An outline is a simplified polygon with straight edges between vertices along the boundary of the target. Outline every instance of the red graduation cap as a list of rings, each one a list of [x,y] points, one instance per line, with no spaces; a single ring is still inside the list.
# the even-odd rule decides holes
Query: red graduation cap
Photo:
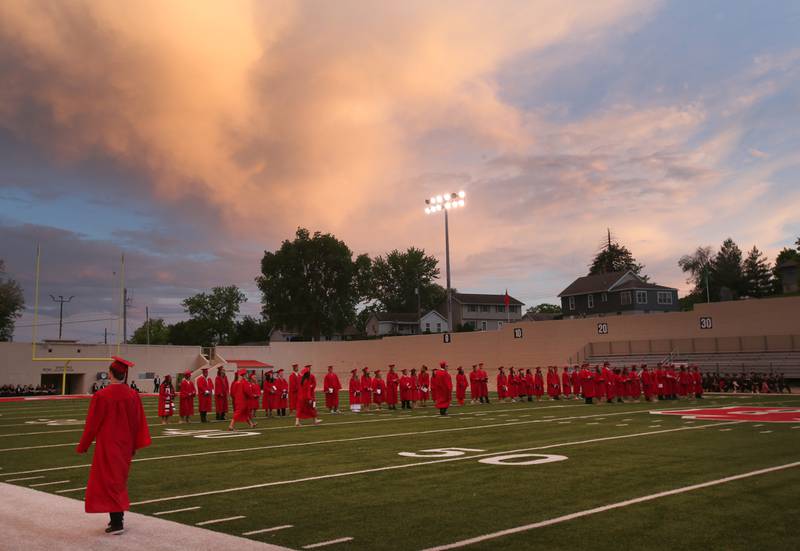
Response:
[[[284,369],[280,368],[282,369],[278,369],[277,372],[278,373],[283,373],[284,371]]]
[[[242,368],[241,368],[236,371],[236,374],[241,377],[246,375],[246,369]]]
[[[192,372],[190,370],[186,370],[184,373],[185,378],[186,377],[190,377]]]
[[[201,368],[201,371],[208,371],[209,367],[207,366],[205,366]]]
[[[354,368],[349,372],[353,373],[357,373],[358,369],[356,368]]]
[[[447,362],[445,361],[440,361],[439,364],[440,367],[443,368],[447,366]]]
[[[129,367],[135,365],[134,362],[125,359],[118,356],[112,356],[112,362],[109,367],[112,372],[116,375],[118,379],[124,378],[127,374]]]
[[[311,364],[307,364],[303,367],[305,368],[309,368],[309,370],[312,366]]]
[[[395,365],[397,364],[388,364],[388,367],[392,368],[397,366]]]

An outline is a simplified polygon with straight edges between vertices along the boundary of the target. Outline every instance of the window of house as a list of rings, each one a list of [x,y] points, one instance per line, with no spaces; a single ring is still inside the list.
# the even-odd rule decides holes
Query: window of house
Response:
[[[593,294],[589,294],[588,296],[587,294],[587,307],[590,308],[594,308],[595,303]]]
[[[673,296],[671,292],[659,291],[657,294],[657,303],[661,305],[669,305],[673,304]]]
[[[480,305],[480,311],[483,312],[489,312],[490,310],[490,309],[489,305]]]
[[[505,306],[503,305],[497,305],[496,307],[496,311],[500,313],[506,312],[505,311]]]
[[[568,296],[568,305],[570,310],[575,310],[576,306],[575,302],[575,298],[574,296],[570,296],[569,298]]]
[[[477,310],[477,306],[473,304],[469,304],[467,307],[467,311],[470,312],[476,312]]]
[[[608,296],[605,292],[601,294],[601,302],[607,302],[608,300]]]
[[[436,324],[436,333],[441,332],[441,324],[440,322]]]
[[[622,306],[623,305],[630,305],[632,301],[631,291],[625,291],[620,293],[620,298]]]
[[[520,313],[521,311],[521,306],[519,305],[511,305],[510,308],[511,313]]]
[[[481,321],[481,329],[482,331],[486,331],[487,329],[487,321]]]
[[[498,321],[498,329],[501,329],[503,325],[503,322],[502,321]]]
[[[647,292],[645,291],[636,291],[636,300],[637,304],[647,304],[648,300],[647,299]]]
[[[430,332],[430,323],[428,322],[426,322],[425,327],[425,331]]]

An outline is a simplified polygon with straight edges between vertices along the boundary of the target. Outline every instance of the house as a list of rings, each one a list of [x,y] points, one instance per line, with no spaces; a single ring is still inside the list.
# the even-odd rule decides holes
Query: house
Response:
[[[269,334],[269,342],[287,342],[303,340],[301,336],[298,332],[280,328],[273,328]],[[338,341],[351,340],[359,334],[356,328],[352,325],[346,327],[342,332],[333,334],[331,337],[323,336],[320,337],[319,341]]]
[[[776,270],[778,274],[781,285],[781,289],[783,294],[797,293],[800,289],[800,263],[795,260],[786,260],[777,266]]]
[[[635,274],[631,271],[622,271],[586,276],[578,278],[558,295],[561,299],[563,315],[567,318],[607,315],[679,311],[677,289],[647,282],[644,278]]]
[[[419,326],[420,328],[419,318],[416,313],[396,313],[374,312],[369,317],[366,324],[365,331],[368,336],[395,335],[414,335],[420,333]]]
[[[436,333],[449,332],[450,329],[448,323],[446,315],[446,311],[441,311],[438,309],[433,309],[422,316],[419,321],[419,330],[423,333]]]
[[[508,309],[505,304],[506,294],[482,294],[452,293],[452,319],[454,327],[469,326],[476,330],[482,331],[499,329],[506,323],[519,321],[522,317],[522,302],[510,296]],[[447,308],[445,303],[436,309],[446,317]]]

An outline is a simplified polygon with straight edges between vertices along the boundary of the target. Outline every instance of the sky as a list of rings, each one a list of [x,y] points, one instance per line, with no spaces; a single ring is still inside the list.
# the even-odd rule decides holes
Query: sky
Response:
[[[755,245],[771,258],[800,235],[800,2],[726,1],[585,0],[334,2],[174,0],[126,2],[79,0],[68,2],[6,0],[0,3],[0,258],[25,291],[26,309],[16,328],[15,340],[31,340],[36,244],[41,244],[40,337],[57,337],[57,306],[48,295],[76,297],[65,308],[64,338],[115,342],[118,332],[120,256],[126,254],[125,279],[130,292],[129,333],[149,314],[173,322],[185,318],[180,300],[217,285],[239,285],[249,297],[242,314],[258,315],[261,300],[255,284],[264,250],[275,250],[300,227],[336,234],[357,254],[379,255],[416,245],[444,260],[444,220],[423,213],[425,197],[464,189],[467,207],[450,215],[452,282],[461,292],[508,293],[529,305],[552,301],[575,278],[584,275],[608,228],[644,264],[651,281],[690,290],[676,260],[701,245],[716,246],[730,236],[746,251]]]

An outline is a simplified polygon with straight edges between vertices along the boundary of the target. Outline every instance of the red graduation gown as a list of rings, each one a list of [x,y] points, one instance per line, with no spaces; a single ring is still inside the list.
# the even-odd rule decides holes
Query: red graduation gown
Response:
[[[280,377],[275,379],[274,383],[277,389],[276,409],[286,409],[288,406],[288,383],[286,379]]]
[[[374,402],[379,405],[385,402],[386,394],[386,384],[384,380],[376,377],[372,381],[372,397]]]
[[[456,397],[459,405],[463,405],[465,400],[466,395],[466,391],[468,384],[466,375],[462,373],[458,373],[456,376]]]
[[[479,374],[477,370],[469,372],[470,396],[471,400],[475,400],[479,398]]]
[[[540,398],[543,396],[544,390],[544,380],[541,371],[536,371],[534,374],[534,395]]]
[[[420,400],[428,400],[431,396],[431,382],[429,374],[427,372],[423,372],[418,375],[419,384],[420,388]]]
[[[289,375],[288,386],[288,393],[289,407],[290,411],[296,410],[297,397],[299,388],[299,378],[297,373],[293,372]]]
[[[565,370],[561,374],[562,386],[562,392],[565,396],[569,396],[572,393],[570,377],[569,373]]]
[[[387,388],[386,393],[386,400],[387,404],[392,406],[397,404],[398,398],[399,377],[396,372],[388,371],[386,378],[386,384]]]
[[[360,385],[361,393],[361,404],[368,407],[370,405],[372,398],[371,394],[372,392],[372,379],[366,374],[361,377]]]
[[[443,370],[437,370],[434,374],[432,385],[432,393],[436,408],[442,409],[449,408],[452,398],[452,390],[453,386],[451,374]]]
[[[175,393],[173,388],[163,382],[159,389],[158,406],[158,417],[168,417],[173,415],[175,411]]]
[[[218,376],[215,377],[214,385],[215,405],[215,413],[226,413],[228,410],[229,383],[227,377]]]
[[[356,404],[360,404],[360,382],[358,376],[353,376],[349,381],[349,389],[348,387],[349,395],[349,402],[351,405]]]
[[[342,388],[338,376],[334,373],[329,373],[325,375],[323,384],[324,388],[326,407],[331,408],[338,407],[339,403],[339,392]]]
[[[508,385],[507,376],[503,373],[498,373],[496,380],[496,384],[498,396],[499,400],[505,399],[508,395]]]
[[[87,450],[95,439],[96,443],[85,496],[85,512],[90,513],[100,513],[117,512],[128,510],[130,506],[127,488],[127,482],[131,461],[136,450],[150,445],[151,440],[143,407],[139,394],[124,384],[112,384],[92,395],[83,434],[76,450],[81,453]]]
[[[402,375],[399,380],[400,392],[400,399],[404,401],[413,401],[413,381],[411,377],[407,375]]]
[[[580,378],[581,394],[586,398],[595,398],[595,386],[593,378],[594,377],[593,372],[583,367],[580,372]]]
[[[196,379],[198,398],[198,408],[200,412],[210,412],[212,408],[212,397],[214,388],[212,380],[209,377],[201,376]]]
[[[188,378],[184,378],[181,382],[180,389],[180,417],[186,417],[194,415],[194,397],[196,394],[196,390],[194,385]]]
[[[230,388],[234,406],[234,422],[247,422],[250,417],[250,412],[248,403],[249,389],[249,383],[243,379],[238,379],[233,382]]]
[[[316,418],[317,414],[315,398],[316,380],[313,374],[309,372],[307,377],[301,375],[299,379],[300,382],[299,387],[297,403],[297,410],[296,417],[299,419]]]

